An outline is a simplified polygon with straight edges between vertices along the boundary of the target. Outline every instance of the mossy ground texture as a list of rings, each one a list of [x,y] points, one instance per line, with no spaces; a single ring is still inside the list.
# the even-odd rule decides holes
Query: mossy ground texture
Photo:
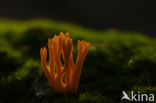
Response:
[[[119,103],[122,95],[122,90],[129,91],[133,90],[138,91],[145,93],[156,93],[156,39],[151,38],[147,37],[140,33],[132,32],[124,32],[116,30],[97,31],[93,30],[89,30],[85,28],[72,24],[68,23],[60,22],[44,19],[38,19],[26,21],[17,21],[4,19],[0,19],[0,83],[0,103]],[[44,74],[40,62],[40,48],[47,45],[48,38],[60,33],[61,32],[69,32],[73,39],[74,47],[74,58],[76,61],[77,53],[77,40],[84,40],[91,43],[90,49],[85,61],[81,76],[78,90],[77,94],[73,95],[62,95],[55,92],[50,86],[47,79]]]

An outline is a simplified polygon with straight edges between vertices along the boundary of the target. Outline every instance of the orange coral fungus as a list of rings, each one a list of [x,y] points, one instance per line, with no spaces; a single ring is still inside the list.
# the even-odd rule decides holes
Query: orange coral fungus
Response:
[[[90,44],[83,41],[78,40],[78,56],[75,64],[74,65],[73,58],[73,47],[72,40],[69,36],[69,33],[66,33],[66,35],[63,34],[61,31],[60,36],[56,36],[55,34],[54,38],[50,39],[50,38],[48,39],[49,57],[49,69],[46,64],[47,50],[45,47],[41,48],[40,52],[41,56],[41,62],[43,70],[50,84],[54,90],[58,92],[63,93],[71,94],[76,93],[78,86],[82,68],[86,55],[87,55]],[[64,64],[64,67],[63,64],[61,62],[61,56],[62,56]]]

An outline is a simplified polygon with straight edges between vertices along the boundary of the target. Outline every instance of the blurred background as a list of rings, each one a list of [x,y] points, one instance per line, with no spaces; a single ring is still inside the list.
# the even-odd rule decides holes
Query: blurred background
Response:
[[[156,7],[154,2],[145,0],[139,1],[111,0],[107,1],[101,0],[94,1],[84,0],[75,0],[77,1],[69,0],[64,1],[52,0],[40,0],[36,1],[28,0],[6,0],[4,1],[0,1],[0,72],[0,103],[110,103],[129,102],[125,100],[121,102],[122,93],[123,89],[128,94],[132,91],[143,93],[151,93],[156,94],[156,38],[156,14],[155,16]],[[74,49],[73,50],[74,61],[76,61],[77,55],[77,40],[83,40],[91,43],[89,51],[83,66],[78,90],[75,95],[62,95],[54,91],[49,84],[48,81],[43,72],[40,61],[40,47],[47,47],[47,42],[48,38],[52,38],[55,34],[59,36],[60,32],[69,32],[73,42]],[[47,65],[49,64],[48,57],[47,58]]]
[[[156,8],[155,3],[151,0],[149,1],[145,0],[129,1],[131,0],[126,1],[122,0],[115,1],[117,0],[105,0],[107,1],[101,0],[94,1],[86,0],[75,0],[77,1],[69,0],[64,0],[60,1],[56,0],[37,0],[39,1],[31,0],[13,0],[15,1],[9,0],[5,0],[7,1],[1,1],[0,6],[0,17],[1,17],[20,20],[26,20],[36,18],[47,18],[60,21],[63,21],[75,23],[85,27],[93,29],[102,30],[112,28],[129,31],[135,31],[144,33],[147,35],[154,36],[155,38],[156,30],[156,18],[156,14],[155,16]]]

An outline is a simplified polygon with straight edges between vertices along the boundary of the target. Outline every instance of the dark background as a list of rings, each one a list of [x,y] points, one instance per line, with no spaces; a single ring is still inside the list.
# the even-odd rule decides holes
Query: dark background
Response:
[[[48,18],[60,21],[65,21],[75,23],[91,29],[103,30],[111,28],[115,28],[121,30],[131,31],[135,31],[144,33],[153,37],[156,37],[156,7],[156,3],[152,2],[152,0],[134,0],[136,1],[128,0],[97,0],[45,0],[38,0],[34,1],[30,0],[22,0],[18,1],[12,0],[1,0],[0,3],[0,17],[5,18],[24,20],[36,18]]]

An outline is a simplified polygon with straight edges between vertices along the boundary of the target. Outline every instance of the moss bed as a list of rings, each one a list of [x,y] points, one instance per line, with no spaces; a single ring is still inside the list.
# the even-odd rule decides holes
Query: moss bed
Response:
[[[127,32],[115,30],[112,29],[103,31],[90,30],[71,23],[58,22],[50,20],[44,19],[37,19],[26,21],[19,21],[4,19],[0,19],[0,83],[0,103],[119,103],[123,90],[128,91],[134,90],[139,91],[145,93],[150,93],[148,92],[156,93],[156,39],[148,37],[140,33],[134,32]],[[47,41],[49,37],[53,37],[54,34],[59,34],[59,32],[69,32],[73,39],[74,45],[74,60],[77,56],[77,40],[84,40],[90,42],[91,46],[89,52],[85,61],[81,77],[77,94],[73,95],[62,95],[55,92],[50,86],[42,70],[40,62],[40,48],[47,45]]]

